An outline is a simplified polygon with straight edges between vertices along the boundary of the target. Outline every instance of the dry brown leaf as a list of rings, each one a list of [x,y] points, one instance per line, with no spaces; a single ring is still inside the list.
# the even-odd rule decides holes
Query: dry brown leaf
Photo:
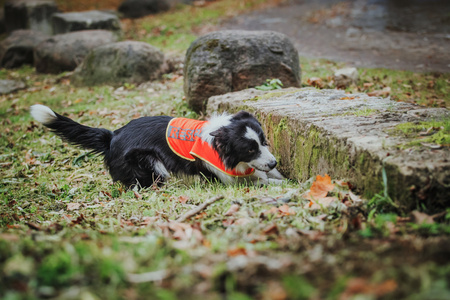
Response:
[[[138,192],[134,191],[133,191],[136,198],[138,199],[142,199],[142,194],[141,196]]]
[[[389,96],[391,92],[391,88],[390,87],[386,87],[381,90],[377,90],[370,92],[367,93],[368,96],[385,97]]]
[[[381,297],[387,294],[392,292],[396,289],[398,285],[395,280],[391,279],[385,281],[380,283],[371,283],[366,280],[368,279],[360,278],[353,278],[348,281],[346,289],[342,295],[341,293],[340,299],[348,299],[355,295],[361,294],[370,295],[374,295],[378,297]]]
[[[285,204],[281,206],[278,209],[279,213],[282,215],[295,215],[295,211],[290,208],[287,204]]]
[[[324,86],[324,84],[321,78],[317,77],[312,77],[307,79],[307,84],[314,87],[319,88],[323,88]]]
[[[189,197],[185,196],[181,195],[183,196],[179,196],[178,199],[178,201],[183,204],[187,203],[187,202],[189,199]]]
[[[279,233],[278,228],[276,224],[273,224],[268,226],[262,230],[264,234],[269,235],[273,234],[277,234]]]
[[[231,257],[242,255],[247,255],[247,252],[245,248],[239,247],[235,247],[237,248],[232,248],[227,250],[227,255]]]
[[[417,211],[412,211],[411,214],[411,216],[413,220],[416,224],[431,224],[435,223],[433,217],[421,212]]]
[[[71,211],[76,210],[78,210],[80,208],[81,204],[82,203],[68,203],[67,206],[67,210]]]
[[[224,216],[231,216],[235,214],[235,213],[239,211],[240,207],[240,205],[238,204],[232,204],[229,209],[225,212]]]
[[[331,205],[334,201],[338,201],[339,200],[335,197],[325,197],[323,198],[319,198],[315,200],[311,200],[310,205],[309,203],[309,208],[314,210],[319,209],[320,209],[323,207],[327,207]]]

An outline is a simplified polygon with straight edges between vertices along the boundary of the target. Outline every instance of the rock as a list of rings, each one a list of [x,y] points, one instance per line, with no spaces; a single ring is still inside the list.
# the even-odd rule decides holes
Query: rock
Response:
[[[125,0],[119,5],[118,10],[122,15],[123,17],[128,18],[139,18],[147,15],[156,14],[160,12],[166,11],[170,9],[171,5],[171,1],[167,0]]]
[[[51,0],[7,0],[4,6],[6,31],[9,32],[20,29],[29,29],[42,32],[43,33],[51,35],[52,31],[50,19],[53,14],[58,11],[55,1]]]
[[[314,88],[296,89],[292,88],[266,92],[253,89],[211,97],[208,102],[207,113],[226,111],[232,113],[242,109],[250,111],[258,115],[273,151],[279,163],[277,167],[288,178],[300,181],[305,181],[314,176],[328,174],[334,179],[345,178],[368,199],[384,191],[382,175],[383,169],[387,176],[388,194],[402,210],[411,210],[424,205],[427,209],[441,211],[450,206],[450,147],[444,145],[437,150],[427,145],[411,146],[412,137],[407,137],[396,128],[397,124],[450,119],[450,111],[443,108],[426,108],[412,104],[392,101],[386,98],[372,97],[365,94],[347,94],[342,90],[318,90]],[[421,138],[417,136],[414,141]]]
[[[40,43],[35,49],[34,62],[37,72],[44,73],[59,73],[65,71],[72,71],[81,63],[90,50],[102,45],[112,43],[117,41],[117,37],[110,31],[102,30],[89,30],[85,31],[78,31],[64,34],[56,35]]]
[[[118,86],[127,83],[134,83],[138,84],[144,82],[156,79],[165,72],[166,66],[164,59],[164,54],[156,48],[144,42],[130,41],[124,41],[98,47],[91,51],[73,75],[72,82],[78,85],[85,85],[89,86],[103,84],[109,84],[114,86]]]
[[[6,27],[4,13],[4,8],[0,7],[0,34],[2,34],[6,32]]]
[[[353,67],[347,67],[349,68],[344,68],[337,70],[334,74],[334,80],[336,87],[341,88],[345,88],[352,84],[357,82],[359,78],[359,75],[357,69]]]
[[[117,16],[111,13],[94,10],[90,11],[79,12],[61,13],[55,13],[52,17],[52,22],[53,30],[54,34],[58,34],[86,30],[92,30],[96,29],[109,30],[115,32],[119,37],[121,34],[121,30],[120,21]]]
[[[184,69],[184,91],[189,105],[196,111],[204,110],[209,97],[260,85],[265,83],[266,79],[279,78],[285,87],[300,87],[300,70],[299,59],[297,51],[287,37],[280,33],[269,31],[249,31],[231,30],[214,32],[201,37],[192,43],[186,53]]]
[[[10,80],[0,80],[0,95],[7,94],[11,93],[17,90],[22,89],[26,87],[24,83],[20,81]]]
[[[33,56],[34,54],[34,50],[38,44],[50,37],[49,36],[37,31],[29,30],[17,30],[10,33],[12,34],[0,43],[0,67],[9,68],[7,69],[21,67],[24,64],[28,64],[33,65],[34,60]]]

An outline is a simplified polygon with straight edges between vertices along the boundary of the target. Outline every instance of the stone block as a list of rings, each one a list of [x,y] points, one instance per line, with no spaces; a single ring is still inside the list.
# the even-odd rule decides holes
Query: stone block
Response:
[[[341,90],[320,90],[312,88],[292,89],[287,89],[265,92],[253,89],[211,97],[208,102],[207,112],[225,111],[234,112],[244,109],[256,114],[265,129],[270,145],[279,162],[278,169],[286,176],[295,180],[304,181],[319,174],[328,174],[335,178],[347,179],[368,199],[379,193],[383,194],[383,171],[386,175],[388,194],[402,210],[411,210],[424,206],[431,210],[440,211],[450,206],[450,146],[425,143],[422,136],[408,137],[396,127],[401,124],[416,124],[420,122],[442,120],[450,123],[450,111],[443,108],[426,108],[411,104],[392,101],[386,98],[372,97],[365,94],[347,94]]]
[[[29,29],[51,35],[52,33],[51,20],[51,16],[58,11],[56,4],[53,0],[7,0],[4,5],[5,21],[6,30],[8,33],[20,29]]]
[[[116,15],[111,13],[94,10],[90,11],[79,12],[61,13],[57,13],[53,15],[52,20],[52,25],[54,34],[60,34],[77,31],[88,30],[96,30],[94,29],[108,30],[114,32],[119,36],[121,35],[121,30],[120,21]]]

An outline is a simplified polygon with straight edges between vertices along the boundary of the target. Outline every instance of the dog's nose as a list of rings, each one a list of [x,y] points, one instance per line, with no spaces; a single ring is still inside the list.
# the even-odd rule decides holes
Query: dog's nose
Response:
[[[273,161],[268,164],[268,166],[271,170],[272,169],[276,167],[277,163],[277,161],[275,160]]]

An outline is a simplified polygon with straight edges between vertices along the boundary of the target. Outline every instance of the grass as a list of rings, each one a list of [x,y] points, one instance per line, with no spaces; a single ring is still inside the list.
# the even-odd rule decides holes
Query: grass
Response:
[[[162,187],[132,192],[112,182],[99,157],[63,142],[29,116],[29,105],[41,103],[88,126],[99,126],[113,130],[140,116],[161,115],[200,117],[190,110],[183,99],[183,79],[175,74],[159,81],[138,86],[126,85],[117,89],[107,86],[73,88],[65,73],[57,76],[36,74],[31,66],[15,70],[0,70],[0,78],[24,80],[28,89],[0,97],[0,298],[5,299],[61,298],[65,299],[228,299],[447,299],[450,293],[450,267],[447,250],[450,246],[450,210],[445,211],[425,223],[394,211],[386,202],[388,191],[381,192],[379,197],[369,202],[349,201],[349,187],[331,191],[329,195],[337,197],[342,201],[312,209],[302,195],[310,188],[312,181],[301,183],[288,181],[282,186],[225,186],[215,182],[173,179]],[[192,17],[188,26],[177,26],[178,12],[145,18],[133,25],[146,31],[134,33],[145,39],[152,30],[159,31],[160,46],[175,55],[183,53],[199,24],[216,23],[218,16],[248,9],[247,4],[260,5],[259,1],[242,2],[218,1],[206,7],[206,13],[199,8],[181,7],[179,13],[189,11]],[[361,79],[374,84],[367,89],[378,89],[388,84],[396,96],[395,81],[407,73],[397,71],[361,69]],[[303,79],[320,76],[327,85],[329,75],[339,64],[326,61],[302,59]],[[206,200],[219,195],[225,197],[182,224],[174,220]],[[403,134],[415,134],[430,127],[449,127],[445,124],[415,124]],[[430,75],[412,73],[415,84],[426,81]],[[356,91],[365,86],[358,84],[348,89]],[[371,111],[360,111],[361,116]]]

